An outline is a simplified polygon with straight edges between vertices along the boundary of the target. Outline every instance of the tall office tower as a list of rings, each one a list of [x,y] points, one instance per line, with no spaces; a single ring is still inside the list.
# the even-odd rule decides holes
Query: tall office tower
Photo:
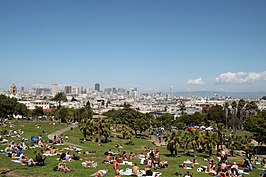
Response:
[[[82,85],[80,89],[80,94],[84,94],[84,90]]]
[[[59,91],[58,84],[52,84],[51,87],[51,91],[53,96],[55,96]]]
[[[71,94],[72,90],[72,87],[70,86],[65,86],[65,91],[64,89],[65,94]]]
[[[24,87],[22,86],[21,88],[21,92],[24,92]]]
[[[115,95],[117,93],[117,89],[114,87],[113,89],[112,87],[112,91]]]
[[[137,88],[135,88],[132,90],[132,94],[134,95],[132,95],[135,100],[136,100],[138,95]]]
[[[100,92],[100,85],[101,84],[97,83],[95,85],[95,90],[99,92]]]
[[[170,98],[173,98],[173,86],[170,86]]]
[[[10,94],[16,95],[17,91],[17,88],[13,83],[10,88]]]
[[[73,94],[77,95],[78,93],[78,87],[74,86],[73,86],[71,90],[71,94]]]

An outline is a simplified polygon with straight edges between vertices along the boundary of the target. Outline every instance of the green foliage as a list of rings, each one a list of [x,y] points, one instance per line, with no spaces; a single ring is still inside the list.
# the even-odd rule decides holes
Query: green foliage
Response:
[[[84,137],[85,139],[87,135],[92,135],[93,133],[96,129],[94,120],[92,119],[83,118],[80,122],[79,124],[79,128],[82,133]]]
[[[191,115],[180,115],[182,116],[177,119],[179,123],[180,122],[181,122],[186,125],[201,125],[205,124],[204,121],[205,117],[204,115],[199,113],[200,112],[197,112]]]
[[[226,118],[224,112],[223,107],[219,105],[214,105],[216,106],[211,107],[208,112],[206,117],[207,119],[207,121],[213,120],[214,121],[217,123],[220,123],[225,124],[226,122]]]
[[[34,117],[43,116],[44,115],[43,108],[41,107],[35,107],[35,108],[32,112],[32,116]]]
[[[66,102],[67,100],[65,93],[61,92],[60,92],[56,94],[52,100],[53,101],[55,101],[59,103],[59,107],[61,107],[61,102]]]
[[[56,112],[55,117],[56,119],[61,121],[61,123],[65,123],[70,120],[71,117],[73,117],[73,112],[70,108],[60,107]]]
[[[103,113],[109,118],[113,120],[111,121],[115,124],[121,124],[126,125],[132,129],[133,129],[136,136],[138,131],[141,133],[148,129],[150,124],[150,122],[149,117],[145,114],[139,112],[135,110],[128,107],[123,107],[125,108],[115,111],[117,110],[113,110],[106,112],[108,113]]]
[[[187,169],[178,168],[177,166],[183,163],[186,159],[193,160],[186,155],[179,153],[177,157],[169,156],[169,151],[163,146],[156,146],[152,144],[150,140],[135,138],[133,136],[134,146],[127,144],[128,140],[113,137],[111,138],[112,142],[104,144],[100,147],[98,146],[97,142],[89,141],[84,142],[81,144],[78,140],[83,136],[78,127],[73,129],[64,133],[64,134],[69,136],[69,143],[73,143],[82,146],[82,151],[80,152],[95,150],[97,153],[88,155],[81,153],[80,157],[84,160],[80,161],[74,161],[66,164],[67,166],[74,170],[74,172],[64,173],[57,171],[53,171],[53,167],[57,166],[59,156],[47,156],[45,165],[40,167],[41,166],[30,167],[21,165],[10,161],[10,158],[3,155],[1,156],[0,165],[0,171],[3,172],[7,170],[13,170],[9,173],[1,176],[28,176],[33,177],[48,176],[59,177],[82,176],[90,176],[100,169],[108,169],[109,171],[106,176],[115,176],[112,165],[101,163],[105,158],[104,152],[108,152],[111,148],[115,153],[118,149],[114,148],[115,144],[122,144],[123,149],[128,155],[131,151],[135,154],[139,154],[143,153],[143,147],[151,147],[160,151],[162,160],[168,161],[169,165],[168,168],[157,169],[156,172],[161,172],[163,177],[173,177],[176,172],[182,173],[182,177],[186,173]],[[42,130],[46,130],[48,134],[66,127],[66,124],[58,124],[53,127],[51,122],[34,122],[40,126],[40,129],[36,129],[32,121],[12,121],[15,125],[15,129],[22,129],[24,132],[23,137],[28,138],[32,135],[38,135],[42,134]],[[209,162],[203,160],[207,154],[203,153],[198,153],[196,158],[199,164],[189,171],[195,175],[192,176],[201,177],[205,177],[209,175],[202,172],[197,172],[197,168],[201,166],[207,166]],[[82,168],[81,161],[92,160],[98,162],[98,168]],[[41,148],[36,148],[23,151],[23,152],[27,157],[32,158],[37,154],[34,151],[40,152]],[[238,163],[242,163],[243,157],[229,157],[229,161],[235,161]],[[258,168],[254,168],[251,176],[258,176],[263,171]],[[119,165],[119,170],[125,170],[133,167],[125,165]],[[65,145],[61,146],[57,146],[61,151],[70,145]],[[134,158],[131,162],[139,164],[139,158]],[[13,129],[8,126],[6,127],[0,126],[0,132],[4,129]],[[0,148],[3,149],[7,146],[0,143]],[[146,168],[142,165],[138,165],[142,171]],[[20,141],[7,137],[8,139],[13,140],[17,143]],[[26,141],[27,145],[31,145],[31,141]],[[70,151],[70,155],[76,154],[74,151]],[[47,136],[43,136],[43,139],[47,140]]]
[[[157,126],[160,127],[162,126],[163,127],[167,130],[170,130],[171,128],[174,124],[174,115],[173,115],[169,113],[164,113],[166,114],[163,114],[156,119],[157,122]]]
[[[24,116],[28,116],[28,112],[29,113],[25,105],[18,102],[17,101],[15,98],[10,98],[4,95],[0,95],[0,117],[12,117],[14,113],[16,115],[18,114]]]
[[[245,123],[244,126],[245,130],[246,130],[253,133],[253,138],[257,141],[262,144],[262,143],[266,143],[266,111],[263,111],[257,115],[249,117]]]

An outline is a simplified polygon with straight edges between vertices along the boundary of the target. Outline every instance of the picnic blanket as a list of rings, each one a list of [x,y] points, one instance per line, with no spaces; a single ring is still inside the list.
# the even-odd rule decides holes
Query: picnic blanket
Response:
[[[99,170],[90,176],[95,176],[99,173],[101,173],[103,177],[104,176],[108,173],[108,172],[107,168],[106,170]]]

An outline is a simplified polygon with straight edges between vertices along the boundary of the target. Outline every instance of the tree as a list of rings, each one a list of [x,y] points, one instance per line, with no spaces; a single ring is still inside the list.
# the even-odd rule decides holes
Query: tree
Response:
[[[60,92],[56,94],[52,100],[53,101],[54,101],[58,102],[59,106],[60,109],[61,105],[61,102],[66,102],[67,100],[65,93],[61,92]]]
[[[21,103],[18,102],[15,98],[11,98],[4,95],[0,95],[0,117],[8,117],[12,118],[13,116],[13,114],[18,115],[18,114],[24,116],[28,116],[28,111],[25,105]]]
[[[34,117],[43,116],[44,115],[43,108],[41,107],[35,107],[35,108],[32,112],[32,116]]]
[[[94,121],[92,119],[88,119],[84,118],[80,121],[79,126],[79,128],[82,133],[84,137],[85,140],[86,138],[87,135],[92,135],[94,130],[95,130],[94,125]]]
[[[174,123],[174,115],[173,115],[169,113],[164,113],[166,114],[163,114],[156,119],[158,122],[158,126],[163,126],[165,129],[170,130]]]
[[[219,105],[214,105],[216,106],[211,107],[208,112],[206,118],[207,116],[207,121],[213,120],[214,121],[217,123],[227,124],[226,123],[226,119],[223,109],[223,107]],[[209,127],[209,122],[208,125]]]
[[[60,107],[56,112],[55,117],[56,119],[61,121],[61,123],[67,123],[67,121],[71,118],[69,117],[74,116],[70,114],[73,112],[69,109],[64,107]]]
[[[262,112],[256,115],[249,117],[244,124],[244,128],[245,130],[253,133],[253,138],[260,144],[266,143],[266,111],[262,111]]]
[[[239,120],[241,130],[243,128],[243,124],[245,117],[245,112],[244,108],[246,103],[244,99],[240,99],[238,103],[237,113],[237,117]]]
[[[169,140],[167,144],[167,150],[169,150],[171,155],[172,156],[176,156],[177,154],[177,144],[178,146],[177,142],[178,144],[177,139],[178,139],[175,131],[173,131],[170,135]]]
[[[204,136],[203,143],[203,147],[206,147],[209,153],[209,157],[213,156],[212,155],[212,151],[214,147],[218,144],[218,138],[216,133],[207,131]]]
[[[120,132],[122,135],[124,140],[125,138],[128,139],[132,139],[133,135],[134,135],[134,131],[129,127],[126,125],[122,125],[121,129],[120,127]]]
[[[247,117],[249,117],[257,114],[258,108],[258,107],[255,101],[250,101],[252,102],[247,103],[246,107],[247,113]]]
[[[108,139],[111,133],[110,128],[110,123],[108,119],[105,119],[101,118],[100,121],[100,133],[103,137],[104,135],[104,142],[108,142]]]
[[[234,150],[236,150],[239,146],[239,144],[238,137],[233,135],[229,135],[229,136],[225,143],[227,148],[231,150],[231,156],[234,156]]]

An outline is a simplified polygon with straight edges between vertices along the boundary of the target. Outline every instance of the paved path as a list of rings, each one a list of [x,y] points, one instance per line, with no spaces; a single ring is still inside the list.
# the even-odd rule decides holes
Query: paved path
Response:
[[[54,140],[54,136],[60,135],[67,131],[68,131],[72,128],[74,128],[78,126],[79,125],[70,125],[67,127],[52,133],[48,135],[48,139],[53,140]],[[77,147],[85,148],[87,147],[83,146],[67,142],[64,142],[64,145],[76,146]]]

